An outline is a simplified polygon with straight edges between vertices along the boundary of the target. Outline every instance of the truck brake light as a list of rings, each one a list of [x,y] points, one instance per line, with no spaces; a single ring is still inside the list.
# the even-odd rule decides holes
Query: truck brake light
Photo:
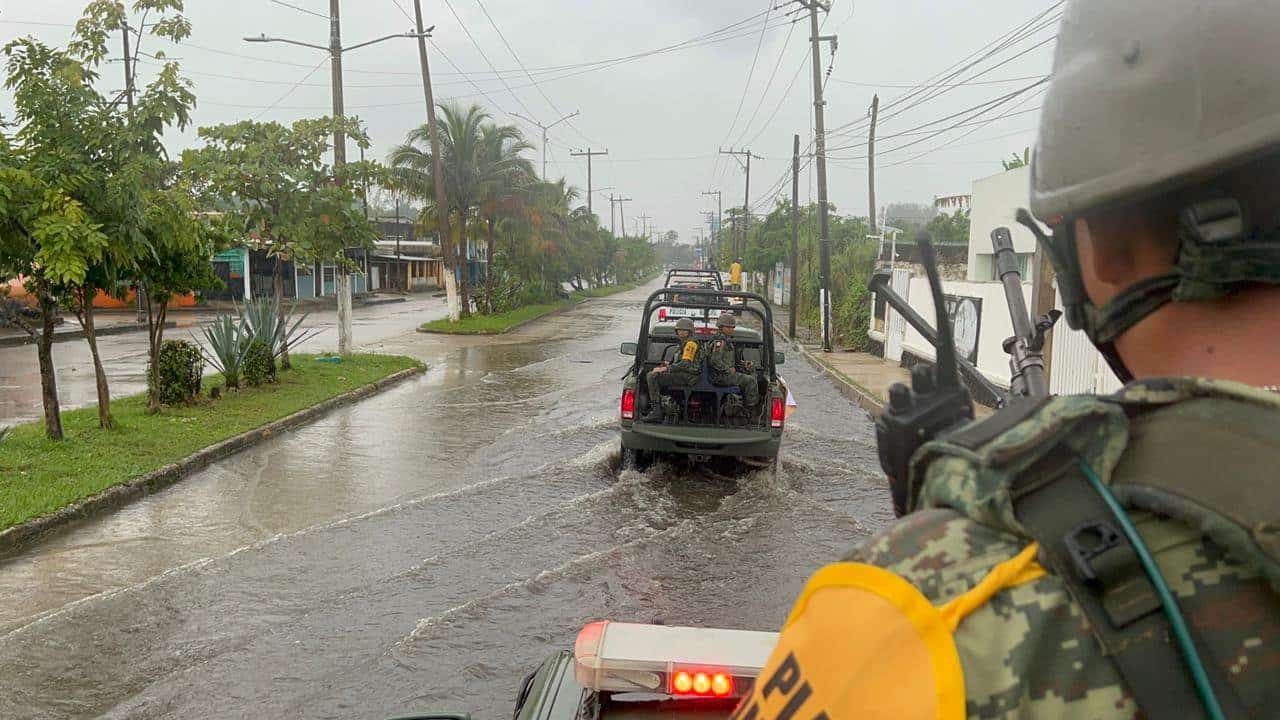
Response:
[[[628,388],[623,391],[621,398],[621,415],[622,419],[634,419],[636,396],[634,389]]]
[[[658,314],[658,318],[660,322],[665,321],[667,317],[668,313],[667,308],[660,308]]]
[[[699,668],[684,669],[677,666],[670,675],[670,686],[668,690],[671,695],[685,697],[729,697],[733,695],[734,685],[732,675],[715,669]]]
[[[785,420],[785,404],[783,399],[779,397],[773,397],[771,404],[771,428],[782,428]]]

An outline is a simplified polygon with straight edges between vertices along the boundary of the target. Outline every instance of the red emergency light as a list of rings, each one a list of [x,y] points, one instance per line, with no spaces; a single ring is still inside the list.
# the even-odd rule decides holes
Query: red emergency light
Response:
[[[681,697],[729,697],[733,695],[734,687],[732,675],[713,668],[686,668],[675,667],[669,677],[668,691],[671,695]]]

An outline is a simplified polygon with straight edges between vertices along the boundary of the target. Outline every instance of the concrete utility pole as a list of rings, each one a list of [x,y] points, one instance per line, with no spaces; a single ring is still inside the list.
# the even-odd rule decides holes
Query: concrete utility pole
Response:
[[[651,219],[651,216],[646,215],[642,215],[638,218],[641,224],[642,232],[642,237],[649,237],[649,231],[648,220]]]
[[[798,272],[798,191],[799,169],[799,148],[800,138],[799,134],[795,134],[793,140],[793,151],[791,217],[791,236],[790,251],[791,279],[789,291],[789,310],[788,327],[789,337],[794,341],[796,337],[797,294]]]
[[[333,132],[335,184],[341,185],[341,170],[346,163],[345,131],[343,126],[344,116],[342,57],[345,52],[397,37],[422,37],[425,33],[402,33],[385,36],[344,48],[341,43],[340,20],[340,0],[330,0],[330,26],[329,45],[325,46],[282,38],[267,37],[264,33],[257,37],[244,37],[245,42],[279,42],[313,48],[329,53],[331,62],[331,83],[332,103],[335,125]],[[343,265],[337,274],[337,302],[339,353],[344,356],[350,354],[351,334],[351,298],[350,277]]]
[[[809,10],[811,31],[812,71],[814,90],[814,120],[819,212],[820,276],[820,300],[822,331],[822,351],[830,352],[832,348],[831,335],[831,284],[829,221],[825,148],[825,133],[823,89],[821,75],[820,42],[829,41],[833,53],[837,46],[836,35],[819,36],[818,11],[829,12],[830,6],[817,0],[796,0],[797,3]]]
[[[541,174],[542,179],[546,180],[546,148],[548,136],[547,134],[549,129],[580,114],[580,110],[576,110],[572,113],[564,116],[548,125],[544,125],[538,121],[524,116],[518,113],[511,113],[513,116],[518,117],[540,128],[542,147],[541,153],[542,157],[541,162],[542,169]]]
[[[875,177],[875,133],[878,114],[878,95],[874,95],[870,111],[870,122],[868,140],[868,177],[869,199],[869,218],[870,234],[874,235],[878,233],[876,216]]]
[[[123,48],[123,64],[125,76],[125,94],[126,106],[131,115],[134,108],[135,79],[132,61],[133,57],[130,46],[129,29],[127,22],[122,22],[121,29]],[[136,322],[140,324],[147,323],[143,298],[146,287],[140,283],[135,290]],[[244,274],[248,275],[248,270],[246,266]]]
[[[433,182],[437,211],[437,229],[441,242],[441,249],[445,262],[446,301],[449,317],[456,321],[460,315],[459,299],[455,273],[456,263],[449,225],[449,212],[443,170],[443,162],[439,147],[438,131],[426,44],[426,39],[434,26],[424,30],[421,0],[414,0],[415,17],[418,51],[426,108],[428,131],[432,156]]]
[[[587,202],[589,213],[593,214],[592,205],[592,157],[599,155],[607,155],[609,151],[593,151],[589,148],[584,152],[571,152],[570,155],[576,157],[584,156],[587,158],[588,174]]]
[[[749,200],[750,176],[750,161],[753,155],[749,149],[735,150],[728,150],[720,149],[720,153],[734,156],[736,160],[738,156],[745,156],[745,180],[743,214],[739,236],[740,240],[735,237],[734,248],[734,260],[742,255],[746,246],[750,212]]]
[[[619,196],[614,200],[618,205],[618,210],[621,228],[622,226],[623,237],[625,237],[625,216],[623,204],[625,202],[632,201],[632,198],[626,198]]]
[[[702,192],[703,196],[715,195],[717,199],[716,229],[713,235],[713,245],[712,252],[718,250],[720,242],[720,235],[723,229],[722,196],[722,190]]]

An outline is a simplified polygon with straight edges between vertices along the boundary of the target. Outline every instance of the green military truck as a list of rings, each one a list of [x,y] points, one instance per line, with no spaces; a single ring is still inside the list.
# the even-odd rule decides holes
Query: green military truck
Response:
[[[620,402],[621,460],[623,468],[642,469],[658,459],[734,466],[776,467],[784,426],[786,392],[775,371],[784,360],[783,352],[775,352],[771,309],[761,296],[751,293],[706,289],[666,288],[651,293],[645,304],[637,341],[623,343],[619,351],[635,359],[624,378]],[[716,335],[718,312],[736,299],[735,318],[741,321],[731,340],[742,364],[757,381],[761,403],[736,415],[725,410],[735,404],[741,406],[742,388],[714,384],[703,352],[698,377],[691,385],[664,388],[657,397],[649,397],[644,377],[665,362],[672,362],[681,344],[676,334],[675,319],[688,317],[696,322],[693,338],[704,346]],[[661,420],[643,420],[655,403],[662,409]]]

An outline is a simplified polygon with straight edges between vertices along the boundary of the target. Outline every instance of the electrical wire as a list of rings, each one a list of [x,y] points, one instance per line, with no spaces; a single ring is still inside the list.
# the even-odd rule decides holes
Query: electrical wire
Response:
[[[769,16],[773,9],[773,0],[767,0],[766,10],[764,12],[764,19],[743,90],[732,121],[721,144],[727,144],[741,115],[742,108],[749,92],[750,86],[763,44],[765,34],[768,24]],[[722,177],[722,173],[718,173],[721,164],[718,157],[713,166],[713,185],[718,174]]]
[[[275,108],[283,101],[293,94],[297,89],[329,60],[328,58],[323,58],[311,68],[311,70],[300,78],[296,83],[269,105],[263,108],[250,119],[256,121],[266,113]]]
[[[399,0],[391,0],[394,5],[416,30],[417,26],[417,22],[415,18],[409,14],[405,8],[401,4]]]
[[[477,51],[488,66],[501,81],[508,93],[525,112],[530,115],[535,114],[514,91],[506,81],[505,77],[499,74],[497,70],[457,12],[450,0],[443,1]]]
[[[784,58],[796,26],[793,21],[789,28],[776,62],[760,97],[760,102],[756,104],[751,116],[738,139],[738,144],[742,143],[743,138],[749,133],[771,88]]]
[[[1038,79],[1047,76],[1043,75],[1037,75],[981,81],[983,80],[966,81],[949,84],[941,83],[927,85],[931,87],[962,87],[1001,84]],[[910,84],[898,84],[882,82],[854,81],[831,77],[831,80],[839,83],[872,88],[912,88],[921,87],[920,83]]]
[[[325,19],[326,21],[330,20],[329,15],[324,14],[302,7],[285,2],[282,0],[268,0],[270,3],[297,11],[306,14]]]

